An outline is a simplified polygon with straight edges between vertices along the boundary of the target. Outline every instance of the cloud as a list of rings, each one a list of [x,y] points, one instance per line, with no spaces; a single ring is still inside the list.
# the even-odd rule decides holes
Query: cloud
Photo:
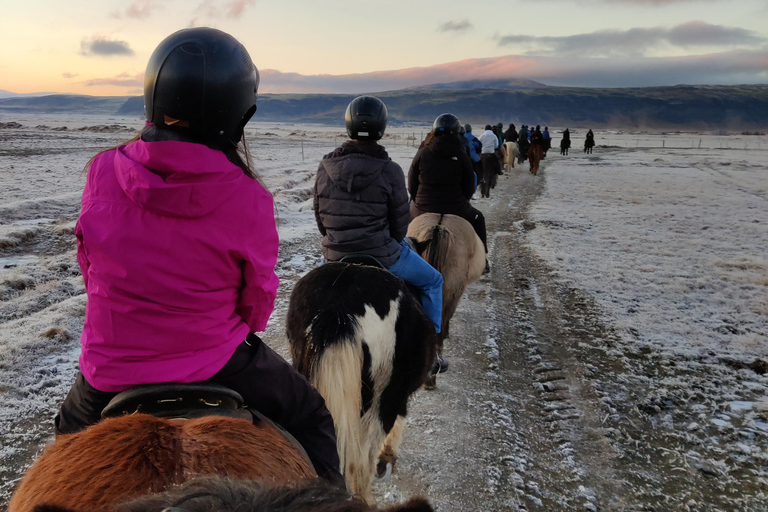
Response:
[[[197,6],[194,12],[210,18],[219,18],[225,16],[228,18],[237,18],[241,16],[247,7],[254,5],[256,0],[231,0],[224,2],[217,0],[205,0]],[[196,22],[196,17],[193,21]]]
[[[740,28],[709,24],[702,21],[694,21],[672,27],[636,28],[622,31],[616,30],[605,30],[569,36],[555,37],[541,37],[525,35],[510,35],[499,37],[498,46],[514,46],[531,55],[609,57],[632,56],[636,57],[643,56],[653,49],[670,47],[683,49],[698,48],[714,48],[757,47],[767,44],[768,40],[755,32]]]
[[[439,83],[472,80],[497,80],[523,78],[539,81],[549,85],[588,87],[635,87],[686,84],[721,84],[768,83],[768,49],[757,50],[737,50],[712,54],[677,57],[650,58],[646,57],[595,58],[512,55],[481,59],[472,59],[433,66],[347,75],[303,75],[296,73],[285,73],[275,70],[262,70],[261,93],[371,93]]]
[[[102,86],[107,85],[121,87],[143,87],[144,73],[139,73],[132,75],[126,72],[125,72],[110,78],[96,78],[81,82],[88,86]]]
[[[123,13],[116,11],[110,14],[111,17],[119,19],[125,17],[137,19],[145,19],[151,16],[152,12],[157,9],[162,7],[159,0],[134,0]]]
[[[466,19],[458,22],[450,21],[442,24],[437,27],[437,32],[465,32],[473,27],[470,21]]]
[[[236,18],[240,16],[247,7],[255,4],[255,0],[233,0],[227,3],[227,17]]]
[[[95,36],[90,39],[83,39],[81,42],[81,55],[88,56],[103,56],[124,55],[129,56],[135,54],[127,42],[118,40],[109,40],[102,36]]]
[[[62,74],[62,77],[65,78],[69,79],[72,78],[79,76],[78,74],[68,73],[70,72],[66,72]]]

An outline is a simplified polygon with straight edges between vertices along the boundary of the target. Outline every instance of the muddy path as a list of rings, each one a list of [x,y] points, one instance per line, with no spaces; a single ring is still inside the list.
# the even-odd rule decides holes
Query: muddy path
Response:
[[[688,366],[625,343],[609,326],[602,324],[597,306],[579,290],[557,278],[526,245],[526,233],[537,227],[527,217],[529,207],[546,185],[546,171],[535,178],[525,168],[502,178],[491,198],[475,202],[487,218],[492,271],[469,289],[453,321],[445,354],[451,365],[450,372],[440,376],[436,392],[420,391],[414,399],[398,468],[390,481],[378,486],[379,500],[398,500],[414,494],[428,494],[438,510],[549,511],[614,510],[628,511],[705,510],[766,510],[765,462],[727,453],[720,437],[745,437],[764,450],[767,435],[741,424],[733,414],[718,424],[716,403],[727,398],[716,388],[719,379],[749,379],[760,377],[750,370],[734,369],[720,361],[701,361],[694,376]]]

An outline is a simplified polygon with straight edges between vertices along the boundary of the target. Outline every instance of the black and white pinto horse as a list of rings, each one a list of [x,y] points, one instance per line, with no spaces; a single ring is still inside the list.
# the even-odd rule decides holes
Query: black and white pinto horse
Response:
[[[404,429],[408,398],[421,387],[435,359],[436,343],[434,328],[431,322],[423,313],[417,299],[405,283],[385,270],[371,266],[342,263],[327,263],[304,276],[296,285],[291,295],[287,320],[287,335],[290,343],[294,366],[318,389],[334,419],[341,469],[350,490],[373,504],[372,481],[379,456],[378,473],[383,474],[388,462],[394,463]]]

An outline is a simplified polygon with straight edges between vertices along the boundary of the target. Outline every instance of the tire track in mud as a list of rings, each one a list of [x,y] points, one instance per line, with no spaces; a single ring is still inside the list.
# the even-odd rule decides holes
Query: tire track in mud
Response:
[[[529,466],[519,474],[535,491],[525,495],[528,510],[749,510],[768,510],[765,500],[768,468],[764,454],[767,436],[755,417],[742,417],[727,406],[733,399],[760,402],[761,378],[749,369],[720,360],[713,354],[694,360],[671,356],[624,339],[602,322],[598,306],[584,293],[556,277],[525,245],[525,232],[536,227],[527,217],[527,208],[547,183],[522,171],[501,182],[500,195],[509,198],[509,203],[495,202],[486,214],[490,232],[495,230],[491,295],[499,331],[500,374],[509,385],[508,393],[526,396],[526,386],[532,386],[536,394],[516,416],[516,425],[527,442]],[[719,382],[737,383],[723,388]]]
[[[546,179],[541,175],[535,177],[520,168],[513,170],[498,190],[501,198],[486,215],[490,233],[495,230],[492,275],[492,303],[497,312],[499,371],[508,393],[526,397],[523,408],[514,412],[521,435],[526,439],[525,456],[527,463],[519,472],[517,485],[525,490],[524,502],[528,510],[599,510],[600,497],[618,495],[611,460],[616,456],[601,431],[599,399],[592,388],[584,385],[583,376],[588,371],[569,351],[570,337],[563,319],[564,307],[535,256],[524,245],[524,231],[534,226],[526,218],[529,206],[542,191]]]

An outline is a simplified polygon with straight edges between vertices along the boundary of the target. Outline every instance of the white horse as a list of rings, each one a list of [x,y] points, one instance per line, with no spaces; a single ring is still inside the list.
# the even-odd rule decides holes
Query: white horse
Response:
[[[519,148],[516,142],[506,141],[504,143],[505,151],[504,164],[506,172],[515,167],[515,160],[520,154]]]

